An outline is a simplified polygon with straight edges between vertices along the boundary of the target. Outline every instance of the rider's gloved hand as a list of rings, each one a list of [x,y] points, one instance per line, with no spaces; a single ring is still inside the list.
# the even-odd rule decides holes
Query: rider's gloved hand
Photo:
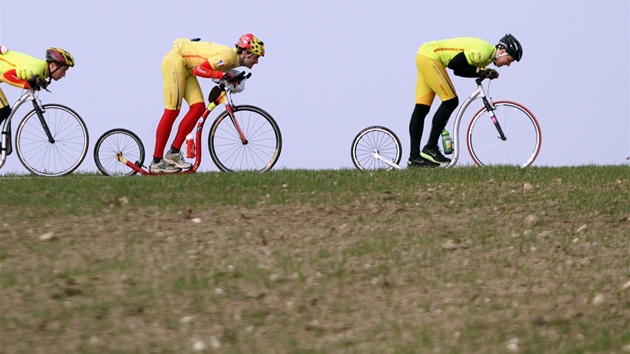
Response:
[[[483,77],[491,79],[495,79],[499,77],[499,72],[494,69],[488,69],[481,71],[479,74],[480,77]]]
[[[48,85],[48,84],[45,79],[40,78],[39,74],[36,74],[27,80],[28,85],[34,90],[46,89]]]
[[[241,72],[235,75],[231,73],[225,73],[223,79],[229,83],[235,85],[233,86],[238,86],[241,82],[242,81],[248,77],[244,71]]]
[[[228,82],[232,82],[234,79],[234,75],[233,75],[230,73],[224,73],[223,77],[222,79]]]
[[[39,75],[37,74],[35,75],[34,75],[30,78],[27,81],[28,84],[30,88],[31,88],[34,90],[39,90],[39,80],[40,82]]]

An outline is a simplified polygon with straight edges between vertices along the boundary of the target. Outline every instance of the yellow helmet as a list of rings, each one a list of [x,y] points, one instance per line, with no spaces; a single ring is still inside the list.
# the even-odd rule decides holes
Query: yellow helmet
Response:
[[[53,62],[57,63],[61,65],[65,65],[70,67],[74,67],[74,59],[72,55],[68,52],[60,48],[49,47],[46,51],[46,62]]]
[[[259,40],[257,37],[250,33],[246,33],[239,38],[237,46],[248,50],[252,53],[260,56],[264,56],[265,52],[264,45],[263,41]]]

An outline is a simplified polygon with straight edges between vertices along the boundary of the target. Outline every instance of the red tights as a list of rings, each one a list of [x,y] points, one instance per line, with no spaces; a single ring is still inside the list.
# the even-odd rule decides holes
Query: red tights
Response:
[[[172,127],[180,111],[165,109],[162,117],[158,125],[156,136],[156,143],[153,158],[162,158],[164,154],[164,150],[168,139],[171,133]],[[189,110],[184,117],[178,128],[176,136],[171,147],[178,149],[180,149],[186,137],[193,129],[196,123],[203,113],[205,109],[204,102],[199,102],[190,106]]]

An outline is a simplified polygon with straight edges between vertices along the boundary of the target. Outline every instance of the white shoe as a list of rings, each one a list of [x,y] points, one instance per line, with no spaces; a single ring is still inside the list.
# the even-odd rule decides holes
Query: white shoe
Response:
[[[190,169],[193,165],[185,160],[181,151],[178,153],[174,153],[168,152],[164,157],[164,161],[167,163],[179,168],[184,169]]]
[[[179,168],[167,163],[163,160],[157,163],[153,162],[152,162],[149,167],[149,172],[152,173],[171,173],[180,172],[182,168]]]

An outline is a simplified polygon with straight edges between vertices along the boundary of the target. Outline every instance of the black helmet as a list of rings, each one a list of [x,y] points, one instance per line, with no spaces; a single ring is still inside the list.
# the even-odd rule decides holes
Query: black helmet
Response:
[[[510,34],[506,34],[506,35],[502,37],[496,47],[500,49],[505,48],[508,54],[514,58],[518,63],[522,57],[523,52],[522,47],[519,41],[515,37]]]

